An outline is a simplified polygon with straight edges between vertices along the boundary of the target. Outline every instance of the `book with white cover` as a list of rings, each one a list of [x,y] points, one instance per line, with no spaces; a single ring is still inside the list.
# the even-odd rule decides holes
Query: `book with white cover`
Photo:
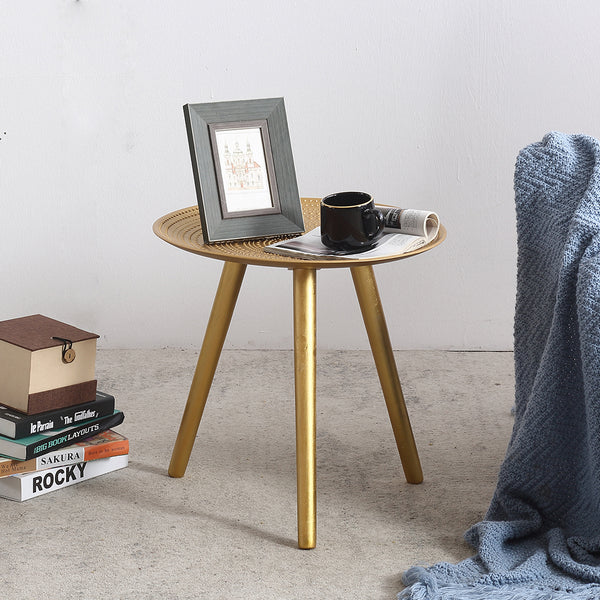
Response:
[[[59,489],[79,483],[128,466],[128,455],[119,455],[66,466],[47,469],[30,473],[21,474],[0,478],[0,497],[16,501],[24,501]]]

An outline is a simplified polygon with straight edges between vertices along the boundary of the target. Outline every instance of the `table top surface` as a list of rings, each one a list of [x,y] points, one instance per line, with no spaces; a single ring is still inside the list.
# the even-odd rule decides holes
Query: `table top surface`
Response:
[[[414,251],[382,257],[357,260],[358,259],[301,259],[268,253],[264,250],[264,246],[289,237],[274,237],[207,244],[203,242],[201,224],[197,205],[172,212],[158,219],[153,226],[153,231],[158,237],[171,244],[186,251],[218,260],[255,265],[279,267],[316,269],[327,268],[354,267],[364,265],[371,265],[403,259],[425,252],[441,244],[446,236],[446,231],[442,224],[436,238],[426,245]],[[307,232],[320,225],[320,198],[302,198],[302,206],[305,228]]]

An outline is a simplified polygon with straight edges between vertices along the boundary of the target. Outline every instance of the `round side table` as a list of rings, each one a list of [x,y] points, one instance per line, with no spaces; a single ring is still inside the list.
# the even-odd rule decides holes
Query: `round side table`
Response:
[[[172,212],[158,219],[153,226],[154,233],[163,240],[183,250],[225,262],[221,276],[169,466],[169,476],[182,477],[185,472],[241,286],[247,265],[255,265],[287,268],[293,271],[294,359],[295,384],[298,541],[299,548],[308,549],[316,546],[316,272],[321,269],[342,268],[350,269],[406,479],[410,483],[420,483],[423,478],[420,462],[402,391],[382,306],[373,270],[373,265],[407,258],[428,251],[442,243],[447,231],[441,226],[437,237],[428,244],[412,252],[369,259],[306,260],[271,254],[264,251],[264,246],[276,242],[276,238],[204,244],[198,208],[194,206]],[[302,206],[306,232],[320,224],[320,198],[302,198]]]

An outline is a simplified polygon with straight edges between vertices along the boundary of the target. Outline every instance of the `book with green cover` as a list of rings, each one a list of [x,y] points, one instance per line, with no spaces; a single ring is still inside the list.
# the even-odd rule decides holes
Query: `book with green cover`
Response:
[[[75,426],[43,432],[18,439],[12,439],[5,436],[0,436],[0,455],[17,460],[26,460],[37,457],[49,452],[75,443],[118,425],[124,420],[124,414],[118,410],[114,410],[113,414],[95,419],[88,420]]]

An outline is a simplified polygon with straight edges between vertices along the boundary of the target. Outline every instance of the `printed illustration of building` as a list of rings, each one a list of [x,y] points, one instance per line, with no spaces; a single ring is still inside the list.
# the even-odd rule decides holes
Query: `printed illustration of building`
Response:
[[[245,152],[243,152],[238,141],[236,140],[233,151],[229,151],[229,145],[225,143],[224,152],[225,170],[223,174],[225,187],[230,191],[255,190],[264,188],[262,167],[254,160],[253,153],[250,143],[247,143]]]

